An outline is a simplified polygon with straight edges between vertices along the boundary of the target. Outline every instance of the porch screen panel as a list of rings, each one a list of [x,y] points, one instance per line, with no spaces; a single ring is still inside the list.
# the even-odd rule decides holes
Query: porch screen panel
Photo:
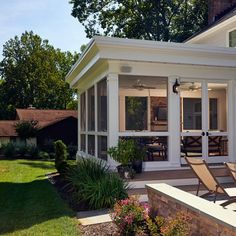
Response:
[[[217,99],[213,98],[210,98],[209,101],[209,109],[210,107],[209,116],[209,120],[210,130],[217,130],[218,128],[218,119],[217,104]]]
[[[80,147],[81,151],[86,152],[86,135],[85,134],[81,134],[80,136],[81,138],[80,143]]]
[[[186,130],[201,130],[202,128],[202,111],[201,102],[201,98],[183,98],[183,129]]]
[[[88,131],[95,131],[95,102],[94,91],[94,87],[93,87],[88,90]]]
[[[125,97],[125,110],[126,118],[125,122],[126,126],[126,130],[147,130],[147,97]]]
[[[107,86],[106,79],[104,79],[98,83],[97,86],[97,110],[98,114],[97,115],[98,131],[107,131]]]
[[[107,137],[105,136],[98,136],[98,158],[105,160],[107,160]]]
[[[88,135],[88,154],[93,155],[95,154],[95,136],[93,135]]]
[[[81,131],[85,131],[86,129],[86,96],[84,92],[82,95],[81,93],[80,100],[80,125]]]

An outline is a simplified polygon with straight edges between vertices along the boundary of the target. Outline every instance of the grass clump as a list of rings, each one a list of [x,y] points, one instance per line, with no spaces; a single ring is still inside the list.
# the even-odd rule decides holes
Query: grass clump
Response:
[[[127,197],[127,191],[128,187],[127,183],[116,174],[109,171],[109,167],[104,161],[93,158],[81,158],[78,162],[77,166],[71,168],[69,172],[67,172],[66,179],[68,180],[71,187],[74,193],[75,197],[78,201],[86,202],[91,209],[96,209],[109,208],[113,206],[116,200],[123,199]]]

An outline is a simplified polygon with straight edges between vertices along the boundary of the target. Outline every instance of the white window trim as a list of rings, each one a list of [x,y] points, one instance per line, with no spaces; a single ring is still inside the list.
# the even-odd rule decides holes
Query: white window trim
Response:
[[[229,47],[230,47],[229,42],[229,37],[230,33],[236,30],[236,26],[235,28],[233,28],[227,31],[226,38],[226,46]],[[236,47],[232,47],[235,48],[236,48]]]

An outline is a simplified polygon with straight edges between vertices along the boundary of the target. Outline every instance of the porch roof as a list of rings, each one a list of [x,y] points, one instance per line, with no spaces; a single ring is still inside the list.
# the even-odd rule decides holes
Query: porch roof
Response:
[[[109,62],[116,61],[121,65],[127,62],[131,62],[135,63],[138,62],[166,64],[202,66],[236,68],[236,48],[217,47],[213,46],[196,44],[189,44],[166,42],[161,42],[144,40],[130,39],[115,38],[96,36],[91,40],[86,49],[79,59],[71,69],[66,76],[66,80],[70,85],[71,87],[75,88],[85,80],[94,76],[99,73],[101,74],[106,72],[113,73],[109,66]]]

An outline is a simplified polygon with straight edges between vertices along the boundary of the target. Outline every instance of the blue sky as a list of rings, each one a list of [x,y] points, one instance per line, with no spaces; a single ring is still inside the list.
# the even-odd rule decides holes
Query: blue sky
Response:
[[[16,35],[20,36],[23,32],[32,30],[36,34],[37,34],[43,39],[48,39],[50,44],[57,48],[59,48],[64,51],[80,51],[80,46],[89,42],[89,39],[86,38],[83,26],[78,21],[78,20],[71,16],[72,4],[68,4],[69,0],[1,0],[0,15],[0,59],[2,59],[3,44],[11,38],[12,38]]]

